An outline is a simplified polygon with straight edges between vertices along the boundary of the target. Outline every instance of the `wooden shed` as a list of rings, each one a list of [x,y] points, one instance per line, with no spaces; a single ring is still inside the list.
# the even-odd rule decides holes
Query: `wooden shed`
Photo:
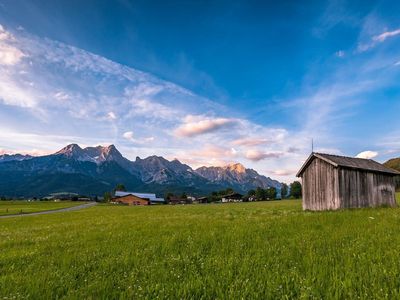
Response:
[[[400,175],[400,173],[381,164],[371,159],[354,158],[320,153],[312,153],[303,165],[296,176],[302,178],[303,210],[334,210],[344,208],[373,207],[386,205],[391,206],[396,206],[395,195],[395,188],[394,177]]]

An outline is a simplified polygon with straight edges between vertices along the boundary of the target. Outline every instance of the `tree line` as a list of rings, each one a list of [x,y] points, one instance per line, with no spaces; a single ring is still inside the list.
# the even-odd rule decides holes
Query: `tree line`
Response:
[[[292,198],[297,199],[301,198],[302,194],[302,187],[300,181],[295,181],[289,185],[283,183],[281,187],[280,196],[278,198],[278,192],[276,188],[270,187],[266,189],[258,188],[256,190],[252,190],[248,191],[247,197],[252,198],[261,201],[278,199],[287,199]]]
[[[302,187],[300,181],[295,181],[289,185],[285,184],[286,183],[282,184],[281,189],[280,197],[279,197],[277,188],[271,187],[264,189],[259,187],[256,189],[249,190],[247,194],[243,196],[243,201],[263,201],[279,199],[297,199],[301,198],[302,194]],[[231,187],[226,189],[212,192],[208,198],[210,202],[216,202],[220,201],[225,196],[231,194],[235,192]]]
[[[273,187],[269,187],[265,189],[259,187],[248,191],[247,195],[244,195],[243,200],[246,201],[263,201],[279,199],[297,199],[301,198],[302,194],[302,187],[300,181],[294,181],[289,185],[282,183],[280,197],[278,197],[278,190]],[[208,202],[216,202],[220,201],[225,196],[236,192],[231,187],[223,190],[217,191],[213,191],[208,197]],[[126,191],[126,187],[122,184],[118,184],[112,192],[106,192],[104,195],[104,202],[110,202],[114,195],[116,191]],[[171,198],[176,197],[173,193],[169,192],[164,196],[167,201]],[[181,194],[180,198],[187,198],[186,192]]]

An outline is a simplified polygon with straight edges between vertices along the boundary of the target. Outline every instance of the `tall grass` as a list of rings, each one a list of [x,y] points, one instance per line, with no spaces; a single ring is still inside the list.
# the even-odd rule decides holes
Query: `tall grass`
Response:
[[[126,207],[101,205],[82,211],[41,216],[0,220],[0,297],[42,299],[48,298],[97,299],[131,298],[238,299],[313,298],[362,299],[390,298],[397,300],[400,296],[400,261],[399,208],[360,209],[331,212],[302,212],[300,201],[277,201],[271,202],[216,205]]]

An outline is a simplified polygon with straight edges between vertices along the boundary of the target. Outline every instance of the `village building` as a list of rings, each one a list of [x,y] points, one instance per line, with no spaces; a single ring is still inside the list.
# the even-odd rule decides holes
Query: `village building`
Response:
[[[222,197],[222,203],[235,202],[241,202],[243,197],[244,196],[238,193],[232,193],[227,195],[226,195]]]
[[[198,197],[200,198],[196,198],[195,202],[200,204],[207,203],[208,203],[208,197]]]
[[[376,161],[369,159],[356,158],[318,153],[312,153],[303,165],[296,176],[302,178],[302,188],[303,210],[333,210],[345,208],[371,207],[384,206],[396,206],[394,177],[400,175],[400,173],[384,166]]]
[[[150,203],[147,204],[164,204],[165,202],[163,198],[158,198],[157,199],[156,194],[150,193],[140,193],[134,192],[116,191],[115,193],[115,197],[113,200],[113,202],[117,202],[117,200],[123,197],[129,196],[130,195],[136,197],[137,199],[141,199],[146,200]],[[131,198],[127,198],[125,199],[130,199],[132,200],[123,200],[126,201],[135,201],[132,196]]]
[[[120,204],[131,205],[150,205],[150,200],[145,198],[141,198],[131,194],[130,194],[123,196],[114,198],[112,201],[112,202]]]
[[[173,197],[170,197],[168,201],[168,203],[173,205],[180,204],[192,204],[193,202],[194,201],[190,198]]]

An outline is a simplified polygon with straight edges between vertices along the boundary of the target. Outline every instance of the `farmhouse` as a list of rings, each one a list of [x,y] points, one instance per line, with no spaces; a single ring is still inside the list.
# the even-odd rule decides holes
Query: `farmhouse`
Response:
[[[197,204],[198,203],[208,203],[208,197],[200,197],[195,200]]]
[[[141,198],[131,194],[130,194],[123,196],[114,198],[112,201],[113,202],[121,204],[132,205],[150,205],[150,200],[146,198]]]
[[[180,204],[192,204],[193,202],[191,198],[172,197],[170,197],[168,203],[173,205]]]
[[[226,195],[222,197],[222,201],[223,203],[232,202],[241,202],[242,200],[243,195],[242,195],[238,193],[232,193],[227,195]]]
[[[112,200],[114,201],[123,197],[130,195],[134,196],[141,199],[147,199],[149,202],[149,204],[162,204],[164,203],[164,199],[162,198],[157,198],[155,194],[149,193],[140,193],[132,192],[116,191],[115,194],[115,198]]]
[[[355,158],[319,153],[312,153],[303,165],[296,176],[302,178],[303,198],[303,210],[334,210],[343,208],[374,207],[383,205],[396,206],[394,176],[400,175],[400,173],[384,166],[378,162],[368,159]]]

